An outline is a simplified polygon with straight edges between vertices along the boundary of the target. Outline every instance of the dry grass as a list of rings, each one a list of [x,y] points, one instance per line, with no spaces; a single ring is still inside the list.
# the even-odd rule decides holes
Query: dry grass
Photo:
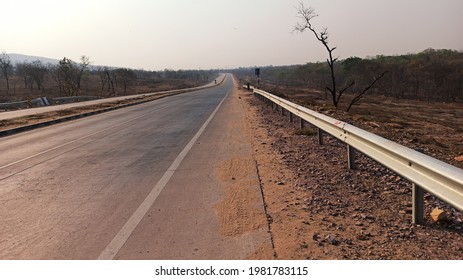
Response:
[[[0,103],[4,102],[21,101],[27,100],[28,98],[33,99],[46,96],[50,98],[57,97],[63,97],[67,95],[63,92],[60,92],[58,87],[54,81],[50,78],[44,83],[45,90],[43,90],[24,88],[24,84],[21,78],[17,77],[13,77],[10,81],[10,89],[8,93],[6,87],[6,83],[4,79],[0,77]],[[180,89],[198,86],[198,83],[190,80],[174,79],[140,79],[134,84],[126,89],[127,91],[125,95],[130,95]],[[122,96],[124,95],[124,90],[122,86],[117,86],[114,93],[108,91],[107,88],[103,89],[101,87],[101,83],[98,76],[88,76],[83,79],[81,89],[78,95],[103,97]]]

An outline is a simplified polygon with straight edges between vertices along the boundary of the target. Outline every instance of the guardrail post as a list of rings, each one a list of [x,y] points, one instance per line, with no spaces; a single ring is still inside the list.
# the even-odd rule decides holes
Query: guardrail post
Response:
[[[355,154],[356,152],[354,148],[349,145],[347,145],[348,159],[348,168],[350,169],[354,169],[356,168],[355,159]]]
[[[300,121],[300,129],[304,129],[305,125],[305,122],[303,118],[301,116]]]
[[[323,129],[322,131],[319,127],[317,130],[318,141],[319,145],[323,145],[324,144],[323,141]]]
[[[424,191],[421,187],[416,185],[417,184],[413,184],[412,187],[412,223],[417,224],[422,224],[424,220]]]
[[[290,123],[293,123],[293,113],[289,112],[289,119]]]

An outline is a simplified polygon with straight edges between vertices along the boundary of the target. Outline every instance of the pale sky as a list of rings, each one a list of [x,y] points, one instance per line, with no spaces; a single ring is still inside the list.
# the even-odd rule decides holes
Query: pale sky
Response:
[[[94,65],[103,65],[152,70],[229,68],[254,66],[303,64],[307,62],[326,61],[326,49],[310,33],[292,34],[293,27],[298,21],[296,8],[300,0],[0,0],[0,51],[60,59],[65,56],[77,61],[81,55],[89,56]],[[335,53],[340,59],[356,56],[363,57],[381,54],[390,55],[418,52],[427,48],[463,50],[463,0],[304,0],[305,6],[312,6],[320,16],[313,21],[316,28],[328,27],[331,44],[338,47]]]

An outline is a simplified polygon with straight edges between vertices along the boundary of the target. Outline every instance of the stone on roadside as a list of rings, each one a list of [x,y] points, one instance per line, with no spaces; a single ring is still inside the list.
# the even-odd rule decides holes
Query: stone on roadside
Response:
[[[447,213],[444,211],[436,207],[436,208],[433,209],[431,213],[431,219],[434,221],[432,222],[439,223],[444,222],[448,220]]]
[[[380,125],[374,122],[369,122],[369,125],[373,127],[380,128]]]
[[[396,123],[388,123],[385,125],[391,128],[398,129],[403,129],[405,128],[401,125]]]
[[[327,240],[330,244],[335,246],[339,245],[339,241],[334,238],[333,236],[329,235],[328,234],[325,238],[325,240]]]

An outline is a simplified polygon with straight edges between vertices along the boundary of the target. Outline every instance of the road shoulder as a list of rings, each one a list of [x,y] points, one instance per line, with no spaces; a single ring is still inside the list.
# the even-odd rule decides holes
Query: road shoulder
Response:
[[[267,259],[273,258],[273,252],[264,205],[262,199],[260,183],[250,141],[250,130],[238,91],[235,86],[214,118],[176,171],[155,202],[116,257],[118,259]]]

